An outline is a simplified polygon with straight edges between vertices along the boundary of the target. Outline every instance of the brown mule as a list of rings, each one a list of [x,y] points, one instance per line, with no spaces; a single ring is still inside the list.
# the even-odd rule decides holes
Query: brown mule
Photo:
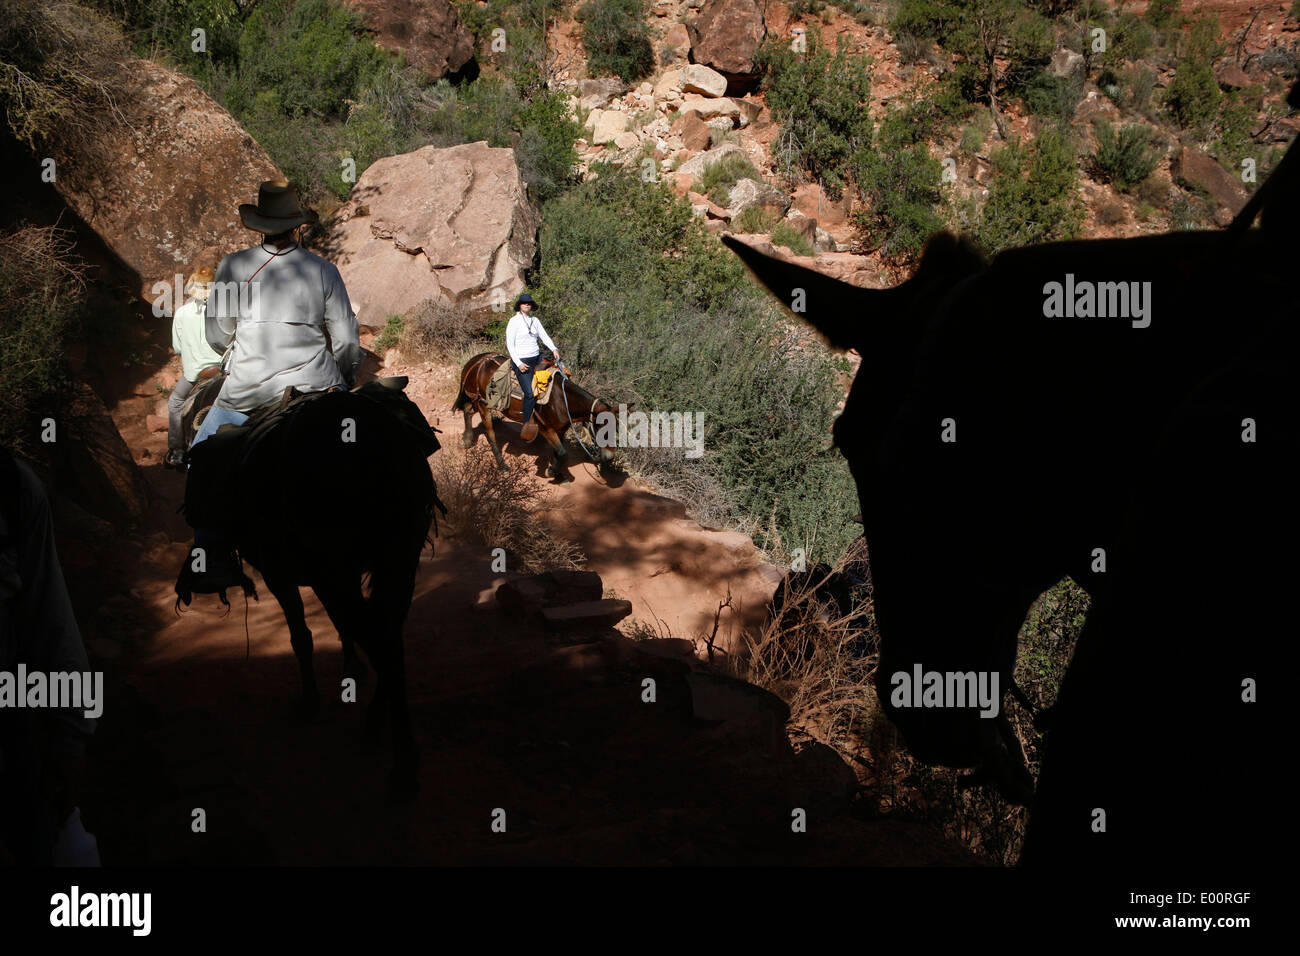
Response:
[[[602,413],[615,414],[615,410],[565,376],[557,375],[551,388],[558,389],[547,404],[535,406],[529,425],[535,425],[554,453],[554,461],[546,473],[561,482],[573,481],[567,467],[568,454],[562,437],[570,427],[585,425],[595,452],[596,463],[603,467],[612,462],[613,454],[609,449],[595,445],[595,417]],[[493,418],[500,417],[518,423],[522,423],[522,400],[512,393],[508,409],[503,413],[488,408],[486,397],[488,384],[502,363],[509,361],[505,355],[482,353],[471,358],[462,369],[460,391],[451,410],[463,412],[465,423],[462,445],[471,448],[477,439],[472,427],[472,415],[478,413],[499,468],[507,469],[495,432]],[[528,429],[525,425],[521,437],[531,441]]]

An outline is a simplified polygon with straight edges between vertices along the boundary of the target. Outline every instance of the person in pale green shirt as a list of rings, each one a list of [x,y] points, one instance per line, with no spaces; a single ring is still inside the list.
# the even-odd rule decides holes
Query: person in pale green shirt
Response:
[[[205,332],[205,310],[210,286],[214,278],[214,272],[210,267],[204,266],[195,270],[185,289],[193,296],[175,311],[172,329],[172,349],[181,356],[182,374],[168,399],[168,452],[165,462],[168,467],[184,469],[184,451],[182,433],[182,407],[203,369],[222,363],[222,355],[208,344]]]

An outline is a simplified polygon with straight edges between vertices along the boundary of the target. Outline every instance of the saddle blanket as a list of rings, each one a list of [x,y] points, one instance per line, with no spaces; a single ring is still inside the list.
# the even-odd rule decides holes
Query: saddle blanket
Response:
[[[511,361],[503,356],[503,360],[487,386],[486,403],[490,409],[504,413],[508,410],[511,397],[522,401],[522,393]],[[545,381],[543,390],[539,393],[535,393],[535,402],[538,406],[548,404],[553,390],[550,386],[556,376],[552,375]],[[535,384],[537,381],[537,373],[535,373]]]

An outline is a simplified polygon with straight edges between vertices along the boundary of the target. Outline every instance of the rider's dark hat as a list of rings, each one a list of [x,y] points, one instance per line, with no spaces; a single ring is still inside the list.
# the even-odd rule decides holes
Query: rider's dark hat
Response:
[[[518,297],[516,304],[516,310],[521,303],[529,303],[537,306],[531,295],[525,292]]]
[[[317,214],[301,207],[296,189],[283,179],[262,182],[260,186],[257,204],[239,204],[239,214],[242,222],[248,228],[267,235],[274,235],[285,232],[303,224],[317,222]]]

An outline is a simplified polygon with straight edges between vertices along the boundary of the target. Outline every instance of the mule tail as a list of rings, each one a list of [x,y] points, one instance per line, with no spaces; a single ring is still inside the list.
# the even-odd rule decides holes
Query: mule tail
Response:
[[[456,412],[462,411],[471,403],[465,389],[463,382],[454,403],[451,407],[451,411]]]

